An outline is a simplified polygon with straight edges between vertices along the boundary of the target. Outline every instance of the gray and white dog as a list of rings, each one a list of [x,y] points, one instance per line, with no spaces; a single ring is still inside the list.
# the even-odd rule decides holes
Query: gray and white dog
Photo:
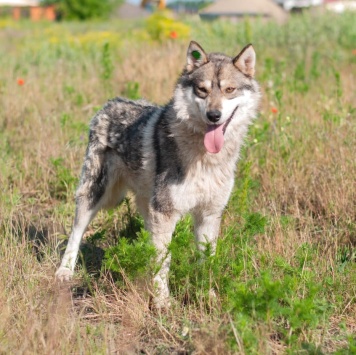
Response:
[[[80,243],[87,226],[101,208],[113,207],[122,201],[129,189],[135,194],[138,211],[143,215],[146,229],[151,233],[161,267],[154,277],[155,291],[154,305],[161,307],[167,305],[169,300],[168,277],[170,258],[167,249],[177,222],[184,214],[191,213],[194,219],[197,247],[204,250],[208,242],[214,252],[219,232],[221,216],[234,184],[234,175],[240,149],[249,126],[257,112],[260,99],[260,89],[254,78],[255,54],[252,45],[248,45],[234,58],[218,53],[207,54],[199,44],[192,41],[188,48],[186,65],[177,83],[173,97],[166,106],[161,107],[142,100],[134,101],[118,98],[109,101],[94,117],[91,122],[88,145],[79,186],[76,195],[76,212],[73,229],[63,259],[56,275],[59,280],[68,280],[73,274]]]

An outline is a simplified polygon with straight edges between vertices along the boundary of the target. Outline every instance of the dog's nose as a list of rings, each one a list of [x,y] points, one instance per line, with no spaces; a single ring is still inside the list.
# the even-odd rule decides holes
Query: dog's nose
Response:
[[[221,116],[221,112],[218,110],[212,110],[207,112],[207,116],[208,120],[215,123],[219,120]]]

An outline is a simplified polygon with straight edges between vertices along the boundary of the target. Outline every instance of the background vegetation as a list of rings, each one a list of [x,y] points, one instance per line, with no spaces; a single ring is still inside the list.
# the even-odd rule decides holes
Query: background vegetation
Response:
[[[119,4],[123,3],[123,0],[42,0],[43,5],[55,5],[56,7],[57,16],[61,19],[72,20],[81,20],[96,19],[101,18],[103,19],[108,18],[111,12],[116,9]]]
[[[356,24],[351,13],[340,16],[303,14],[293,17],[284,26],[247,19],[236,25],[225,22],[204,23],[191,19],[183,23],[159,15],[155,22],[128,22],[37,24],[1,20],[0,25],[0,259],[0,353],[162,353],[321,354],[325,353],[352,354],[356,352],[356,241],[355,212]],[[184,64],[189,38],[197,40],[208,51],[222,51],[234,56],[248,41],[253,43],[257,53],[257,76],[264,93],[261,113],[250,130],[238,167],[235,188],[224,215],[217,255],[199,263],[189,216],[179,223],[170,247],[173,255],[170,283],[173,298],[171,309],[161,314],[151,310],[149,276],[155,266],[152,262],[154,250],[130,199],[117,209],[99,214],[86,233],[75,278],[70,285],[57,285],[53,277],[73,219],[75,190],[87,141],[88,120],[108,98],[118,95],[134,98],[143,97],[162,104],[170,98],[176,79]]]

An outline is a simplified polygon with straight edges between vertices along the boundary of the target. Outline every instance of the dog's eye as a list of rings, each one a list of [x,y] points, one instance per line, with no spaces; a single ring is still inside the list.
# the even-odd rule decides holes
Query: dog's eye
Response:
[[[229,87],[225,89],[225,93],[230,94],[236,89],[232,87]]]

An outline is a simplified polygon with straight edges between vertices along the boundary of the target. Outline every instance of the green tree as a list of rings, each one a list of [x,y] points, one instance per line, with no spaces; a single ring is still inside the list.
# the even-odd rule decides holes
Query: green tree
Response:
[[[122,0],[44,0],[43,3],[45,5],[56,4],[59,15],[65,19],[84,20],[96,18],[105,18],[109,16],[110,12],[122,2]]]

